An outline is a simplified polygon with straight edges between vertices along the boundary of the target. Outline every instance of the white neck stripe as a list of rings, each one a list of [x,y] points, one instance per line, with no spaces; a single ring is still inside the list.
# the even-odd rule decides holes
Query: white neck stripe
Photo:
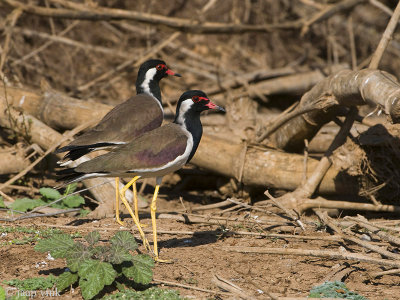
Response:
[[[156,68],[151,68],[146,72],[145,77],[141,85],[141,87],[144,93],[146,93],[152,96],[156,101],[160,107],[163,112],[163,108],[160,102],[151,92],[150,87],[150,83],[154,78],[155,75],[157,71]]]
[[[185,113],[190,109],[193,104],[193,102],[191,99],[187,99],[187,100],[182,101],[180,106],[179,113],[177,120],[177,122],[181,125],[186,129],[185,120]]]

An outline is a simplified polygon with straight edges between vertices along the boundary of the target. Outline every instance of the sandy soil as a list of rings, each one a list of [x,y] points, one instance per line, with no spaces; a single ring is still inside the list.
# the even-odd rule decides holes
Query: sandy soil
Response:
[[[307,230],[299,236],[320,236],[320,240],[264,238],[252,236],[223,234],[223,230],[247,230],[242,228],[233,227],[228,223],[222,221],[220,226],[203,224],[186,224],[174,220],[160,219],[157,226],[160,231],[173,231],[177,233],[173,234],[159,234],[161,251],[160,258],[173,260],[171,264],[157,263],[154,270],[154,277],[157,281],[172,282],[189,286],[186,288],[162,284],[160,285],[179,290],[182,295],[198,299],[231,299],[233,296],[223,292],[212,282],[213,274],[221,276],[240,287],[247,293],[259,299],[268,299],[267,292],[280,296],[303,297],[307,296],[310,289],[328,279],[337,278],[338,270],[345,269],[340,276],[349,288],[370,299],[398,299],[400,294],[400,282],[398,276],[385,276],[373,279],[367,274],[371,272],[383,270],[379,266],[351,261],[284,255],[246,254],[227,251],[224,247],[233,246],[266,247],[344,251],[366,253],[361,247],[323,239],[330,234],[312,226],[318,221],[312,217],[305,218]],[[23,279],[40,275],[59,274],[65,265],[63,259],[48,260],[45,254],[33,251],[34,243],[20,245],[1,245],[0,250],[0,272],[2,281],[17,278]],[[78,232],[83,235],[93,230],[99,230],[103,239],[107,239],[121,228],[112,217],[100,220],[80,219],[72,217],[49,217],[31,219],[10,223],[2,223],[1,226],[25,226],[35,228],[55,227],[70,233]],[[168,201],[160,200],[159,208],[181,207],[179,200]],[[67,293],[56,299],[80,299],[79,288],[72,293]],[[1,237],[1,242],[23,237],[22,233],[11,233]],[[150,224],[150,218],[144,213],[141,220],[145,224]],[[271,220],[283,221],[282,217],[273,214]],[[276,229],[266,228],[265,232],[280,232]],[[127,226],[133,225],[129,219],[125,218]],[[194,234],[178,233],[191,230]],[[209,290],[209,292],[200,291],[195,288]],[[135,229],[135,236],[139,237]],[[139,250],[144,250],[142,245]]]

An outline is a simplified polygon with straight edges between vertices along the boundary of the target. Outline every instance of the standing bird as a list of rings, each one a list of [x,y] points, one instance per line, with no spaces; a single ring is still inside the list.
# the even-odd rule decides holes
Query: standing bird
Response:
[[[181,77],[181,75],[176,73],[169,69],[164,61],[160,60],[148,60],[141,65],[139,69],[136,84],[137,95],[118,105],[105,115],[101,121],[93,128],[78,137],[68,145],[56,150],[56,153],[68,152],[59,163],[64,166],[86,154],[94,151],[106,149],[109,150],[129,142],[146,132],[150,131],[161,126],[163,119],[163,110],[159,83],[161,79],[170,75]],[[119,216],[119,179],[117,176],[116,181],[116,219],[119,224],[123,225]],[[133,184],[135,216],[138,217],[138,206],[137,199],[136,184]]]
[[[200,112],[215,108],[224,111],[224,109],[212,103],[204,92],[197,90],[191,90],[182,94],[178,102],[174,122],[160,127],[144,134],[127,144],[117,147],[110,152],[83,163],[74,168],[63,170],[58,173],[66,183],[70,183],[93,177],[130,177],[135,176],[120,192],[120,196],[124,204],[128,207],[125,197],[126,190],[140,178],[156,177],[156,185],[151,204],[151,213],[155,260],[159,261],[158,253],[156,223],[156,201],[163,176],[180,169],[191,160],[196,151],[202,137],[202,125],[200,119]],[[137,218],[129,207],[129,212],[138,228],[144,244],[147,249],[151,249]]]

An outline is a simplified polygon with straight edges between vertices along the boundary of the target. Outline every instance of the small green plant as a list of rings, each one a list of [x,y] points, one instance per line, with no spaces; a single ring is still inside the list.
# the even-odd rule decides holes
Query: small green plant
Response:
[[[54,275],[50,275],[47,277],[38,277],[30,278],[22,280],[18,279],[14,279],[7,281],[2,282],[6,284],[15,287],[19,290],[29,291],[42,290],[51,289],[54,285],[56,278]]]
[[[2,196],[0,196],[0,208],[6,208],[6,204],[5,206],[4,200]]]
[[[367,300],[367,298],[349,290],[343,282],[338,281],[330,282],[328,281],[323,284],[313,288],[310,292],[309,297],[310,298],[340,298],[356,300]]]
[[[72,194],[76,189],[77,185],[78,184],[74,183],[67,186],[63,194],[61,194],[58,190],[51,188],[45,187],[40,189],[41,198],[36,199],[24,198],[17,199],[8,207],[16,211],[23,212],[34,209],[36,207],[45,205],[56,200],[63,199],[58,202],[51,205],[51,207],[63,209],[75,208],[80,206],[85,203],[84,198],[78,195]]]
[[[2,299],[0,300],[5,299],[5,292],[4,288],[0,286],[0,299]]]
[[[4,234],[23,233],[23,237],[20,239],[10,239],[4,242],[0,242],[0,246],[11,245],[21,245],[26,244],[37,241],[44,238],[47,238],[55,234],[63,233],[63,231],[59,229],[50,228],[42,229],[33,228],[22,226],[13,227],[9,226],[0,226],[0,234]],[[74,238],[81,237],[79,232],[71,234],[71,237]]]
[[[109,300],[126,299],[139,300],[143,299],[152,300],[178,300],[185,299],[180,296],[178,291],[173,290],[163,289],[153,287],[145,290],[146,291],[136,291],[129,289],[122,291],[112,295],[108,295],[102,298],[102,300]]]
[[[145,285],[152,281],[154,261],[150,256],[141,254],[137,255],[132,255],[132,251],[136,250],[138,246],[132,234],[126,231],[117,232],[110,240],[110,245],[103,244],[99,244],[100,235],[96,230],[84,237],[85,242],[75,242],[69,235],[63,234],[55,235],[48,239],[42,240],[35,246],[35,250],[41,252],[50,252],[51,256],[55,258],[65,258],[67,262],[67,266],[68,270],[59,276],[56,281],[57,290],[61,291],[78,282],[84,299],[91,299],[101,292],[105,286],[115,283],[116,286],[120,286],[132,279],[135,283]]]

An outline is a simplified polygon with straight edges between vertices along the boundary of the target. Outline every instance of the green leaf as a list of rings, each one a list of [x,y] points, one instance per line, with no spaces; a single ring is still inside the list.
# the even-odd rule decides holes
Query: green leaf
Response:
[[[14,279],[9,281],[4,281],[5,284],[16,287],[17,289],[26,291],[43,290],[49,289],[52,288],[57,278],[53,275],[49,275],[48,277],[35,277],[22,280],[18,279]]]
[[[125,289],[117,293],[110,295],[106,295],[102,300],[124,299],[139,300],[143,299],[150,300],[180,300],[187,299],[180,296],[178,291],[159,288],[152,287],[147,289],[143,291],[135,291],[131,289]]]
[[[116,277],[117,273],[113,268],[113,267],[110,263],[98,261],[98,260],[89,259],[85,261],[80,265],[78,273],[80,278],[79,283],[82,291],[82,295],[84,299],[91,299],[97,295],[104,287],[106,285],[112,284]]]
[[[95,231],[91,232],[84,237],[87,242],[91,245],[93,245],[99,241],[100,237],[100,235],[98,231]]]
[[[120,246],[128,250],[133,250],[137,249],[138,245],[134,237],[130,232],[126,231],[118,231],[111,239],[111,244],[116,246]]]
[[[39,191],[44,197],[50,200],[56,200],[60,198],[61,198],[62,195],[55,189],[51,188],[40,188]]]
[[[11,209],[23,212],[25,212],[34,208],[45,204],[45,202],[40,199],[35,199],[23,198],[19,198],[21,199],[16,199],[10,206]]]
[[[59,291],[61,291],[69,287],[73,284],[78,280],[78,274],[76,273],[69,272],[65,272],[58,276],[58,277],[56,281],[56,286]]]
[[[5,289],[4,291],[3,287],[0,286],[0,300],[6,299],[5,298]]]
[[[131,278],[137,283],[143,284],[147,284],[151,282],[153,274],[152,268],[154,267],[154,263],[153,259],[149,256],[145,254],[141,254],[133,257],[133,266],[128,267],[124,267],[122,268],[122,272],[126,277]]]
[[[367,298],[349,290],[343,282],[338,281],[330,282],[332,281],[327,281],[320,285],[312,288],[308,297],[311,298],[339,298],[355,300],[367,300]]]
[[[80,205],[85,203],[85,202],[84,198],[78,195],[71,195],[73,196],[69,196],[62,200],[65,205],[70,208],[72,208],[79,207]]]
[[[114,264],[120,264],[124,262],[125,261],[130,261],[134,258],[133,257],[126,248],[125,248],[120,245],[112,245],[110,248],[110,254],[108,258],[108,261]]]
[[[79,216],[80,217],[84,217],[88,215],[91,211],[91,210],[86,209],[82,209],[78,212],[80,213]]]
[[[4,204],[4,200],[2,196],[0,196],[0,208],[6,208],[6,205]]]
[[[73,272],[77,272],[81,264],[86,260],[91,258],[93,254],[87,246],[79,242],[76,242],[72,247],[68,249],[68,251],[65,256],[67,259],[67,265],[69,269]]]
[[[64,192],[64,195],[67,195],[72,193],[76,190],[77,186],[77,183],[72,183],[68,185],[67,186]]]
[[[68,256],[68,253],[74,245],[75,244],[72,238],[67,234],[56,234],[51,237],[51,238],[43,240],[40,240],[36,246],[35,245],[35,250],[41,252],[50,252],[51,256],[55,258],[63,258]]]

